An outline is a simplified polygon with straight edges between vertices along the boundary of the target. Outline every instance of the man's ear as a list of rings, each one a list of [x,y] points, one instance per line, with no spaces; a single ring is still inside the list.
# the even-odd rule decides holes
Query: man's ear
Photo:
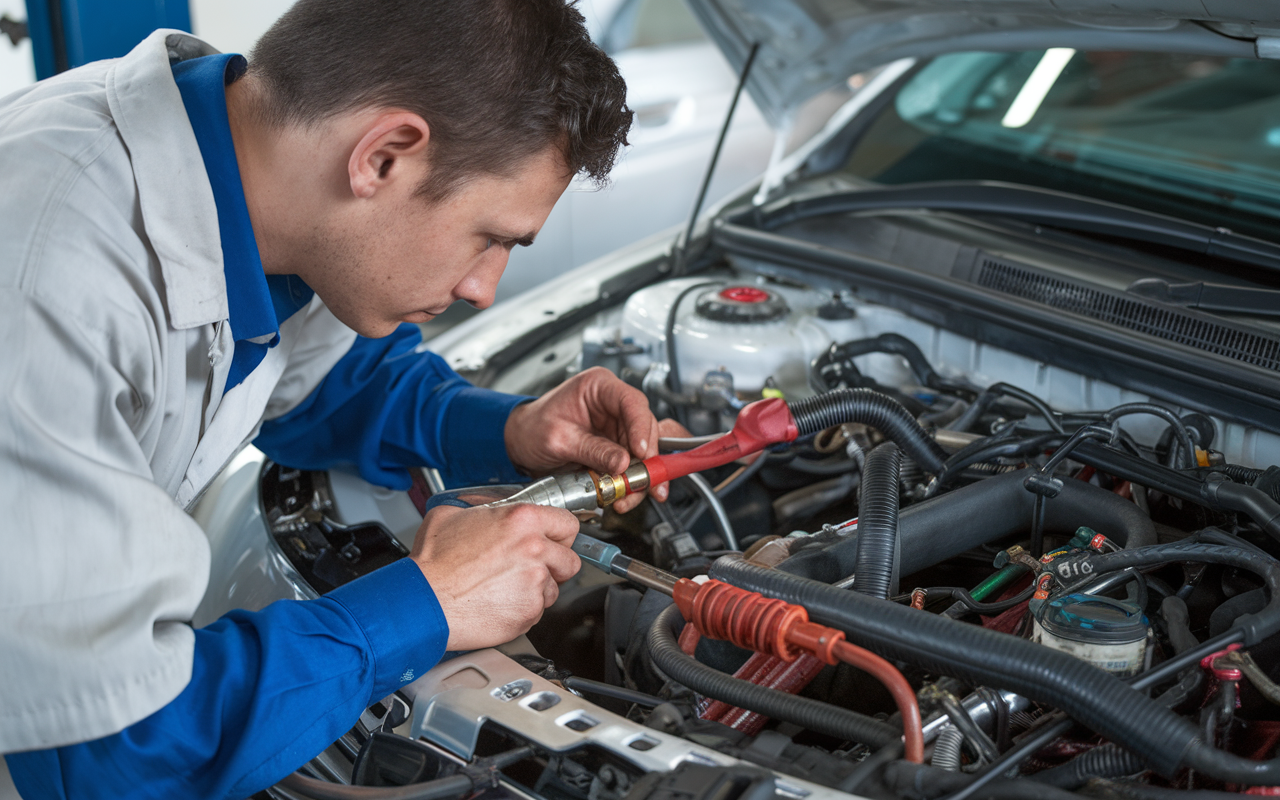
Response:
[[[407,159],[424,153],[429,139],[429,128],[422,116],[404,111],[387,111],[372,118],[351,154],[348,167],[351,190],[357,198],[370,198],[380,189],[395,180],[413,179],[417,184],[421,177],[406,169]]]

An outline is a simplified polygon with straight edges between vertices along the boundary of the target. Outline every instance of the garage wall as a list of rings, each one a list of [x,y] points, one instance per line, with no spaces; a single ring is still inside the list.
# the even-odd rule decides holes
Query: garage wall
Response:
[[[7,37],[0,36],[0,97],[35,82],[35,71],[30,39],[24,40],[16,47],[12,46]],[[26,20],[26,10],[24,0],[0,0],[0,15],[5,15],[15,20]]]

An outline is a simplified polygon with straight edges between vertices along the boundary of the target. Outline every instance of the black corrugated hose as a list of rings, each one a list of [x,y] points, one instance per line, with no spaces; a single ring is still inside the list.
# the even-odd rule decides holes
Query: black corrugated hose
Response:
[[[1090,750],[1061,765],[1036,774],[1030,779],[1064,789],[1077,789],[1094,777],[1105,778],[1115,778],[1145,771],[1145,765],[1141,759],[1124,749],[1113,743],[1106,743]]]
[[[801,436],[810,435],[843,423],[862,423],[878,429],[886,438],[895,443],[918,465],[930,474],[937,474],[943,467],[947,454],[901,404],[884,394],[863,388],[853,389],[840,389],[788,404]]]
[[[1068,711],[1077,721],[1111,740],[1122,742],[1156,771],[1169,777],[1184,765],[1219,780],[1263,786],[1280,783],[1280,761],[1255,762],[1215,749],[1201,741],[1198,727],[1114,676],[1072,656],[1025,640],[799,578],[777,570],[764,569],[730,556],[713,563],[711,577],[807,608],[812,620],[844,630],[851,641],[889,659],[905,661],[937,674],[961,678],[974,684],[1004,688]],[[1082,570],[1087,559],[1091,574],[1177,562],[1217,563],[1257,573],[1266,581],[1269,603],[1263,611],[1236,620],[1247,647],[1280,630],[1280,562],[1264,559],[1246,550],[1197,543],[1151,547],[1140,550],[1060,559],[1063,568]]]
[[[781,692],[738,679],[705,665],[684,653],[678,645],[674,630],[681,622],[679,609],[672,604],[659,615],[650,629],[648,640],[649,651],[655,665],[669,678],[705,696],[776,719],[788,721],[814,731],[879,748],[902,738],[901,730],[861,714],[826,703]]]
[[[887,442],[874,448],[865,460],[859,493],[858,516],[857,563],[853,591],[884,600],[897,593],[899,558],[899,518],[901,451],[893,442]]]

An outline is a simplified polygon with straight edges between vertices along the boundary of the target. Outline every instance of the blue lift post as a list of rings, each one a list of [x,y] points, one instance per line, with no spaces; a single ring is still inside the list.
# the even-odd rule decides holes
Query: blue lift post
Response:
[[[92,61],[123,56],[156,28],[173,28],[189,31],[191,27],[189,0],[26,0],[28,32],[32,42],[37,78],[42,79]]]

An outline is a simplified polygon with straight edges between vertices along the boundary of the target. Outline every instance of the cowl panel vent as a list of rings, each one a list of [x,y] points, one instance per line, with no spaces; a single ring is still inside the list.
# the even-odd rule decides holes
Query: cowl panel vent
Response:
[[[1179,309],[1119,292],[1110,292],[1041,273],[1024,266],[989,257],[980,257],[980,267],[975,283],[986,288],[1065,311],[1272,371],[1280,372],[1280,338],[1240,328],[1191,311]]]

